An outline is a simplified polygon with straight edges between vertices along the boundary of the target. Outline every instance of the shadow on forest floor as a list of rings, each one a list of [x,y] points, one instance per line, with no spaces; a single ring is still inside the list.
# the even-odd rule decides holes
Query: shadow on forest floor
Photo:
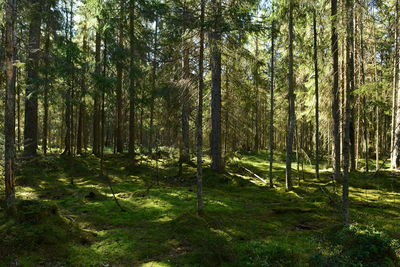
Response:
[[[100,160],[92,155],[77,157],[47,156],[22,164],[17,176],[17,195],[21,205],[33,205],[24,216],[36,216],[32,209],[46,215],[33,223],[29,221],[8,220],[0,212],[0,234],[4,237],[0,243],[0,264],[30,266],[244,266],[258,266],[263,259],[270,266],[306,266],[310,264],[310,258],[321,244],[320,235],[340,224],[340,185],[333,183],[330,171],[322,171],[320,180],[316,180],[313,166],[306,165],[300,174],[294,167],[294,189],[290,192],[284,191],[284,162],[274,163],[273,175],[276,187],[272,189],[255,177],[254,173],[268,181],[268,164],[265,153],[254,155],[238,154],[229,161],[225,172],[217,173],[210,170],[208,159],[205,160],[204,179],[204,201],[205,213],[203,217],[196,216],[196,169],[185,164],[182,176],[178,176],[178,166],[175,160],[166,157],[156,160],[142,155],[135,162],[125,155],[106,155],[104,162],[105,177],[100,175]],[[351,218],[353,222],[376,227],[387,232],[392,237],[400,238],[400,231],[397,220],[400,213],[399,174],[385,171],[376,176],[357,172],[350,176]],[[110,183],[118,201],[125,210],[121,211],[116,204],[110,188]]]

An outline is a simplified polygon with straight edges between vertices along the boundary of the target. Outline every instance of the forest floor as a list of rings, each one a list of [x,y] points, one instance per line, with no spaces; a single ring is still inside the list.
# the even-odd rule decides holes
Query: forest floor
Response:
[[[274,176],[276,187],[272,189],[253,175],[254,172],[268,181],[268,165],[265,152],[256,155],[238,154],[228,163],[225,172],[215,173],[208,168],[209,162],[205,161],[204,178],[204,201],[205,213],[203,217],[196,216],[196,169],[185,164],[183,174],[178,177],[178,163],[166,154],[158,160],[139,155],[135,164],[125,155],[107,154],[104,159],[105,176],[100,175],[100,160],[93,156],[74,157],[52,156],[42,157],[21,165],[18,172],[16,192],[19,200],[19,215],[14,220],[6,219],[0,207],[0,266],[317,266],[330,265],[326,259],[335,253],[328,243],[329,237],[340,229],[340,184],[335,188],[330,171],[322,170],[320,180],[316,180],[312,165],[304,166],[304,172],[297,173],[294,163],[294,189],[291,193],[284,190],[284,165],[282,160],[274,164]],[[357,172],[350,176],[351,220],[355,225],[366,225],[383,232],[391,240],[400,238],[400,173],[383,171],[376,175]],[[120,206],[124,211],[117,205],[110,188],[110,183]]]

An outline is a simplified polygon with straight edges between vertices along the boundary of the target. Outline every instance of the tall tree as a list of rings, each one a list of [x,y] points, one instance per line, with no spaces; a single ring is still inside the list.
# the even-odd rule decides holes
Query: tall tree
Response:
[[[15,33],[16,9],[16,0],[7,0],[5,8],[6,33],[5,40],[5,70],[6,74],[5,109],[4,125],[5,143],[5,155],[4,159],[5,163],[5,168],[4,172],[5,178],[5,197],[6,211],[11,215],[13,215],[15,211],[15,189],[14,185],[15,177],[15,120],[15,109],[16,87],[16,68],[14,64],[16,39]]]
[[[190,161],[189,148],[190,144],[189,143],[189,104],[190,96],[189,98],[190,77],[189,44],[188,40],[182,40],[183,58],[182,56],[183,65],[182,63],[183,71],[183,84],[181,100],[182,101],[181,120],[182,147],[181,148],[181,163]],[[187,13],[188,13],[186,5],[184,7],[183,16],[184,16],[183,20],[189,25],[190,21],[184,18],[188,17]]]
[[[129,49],[130,53],[129,64],[129,119],[129,140],[128,151],[131,156],[133,156],[135,152],[135,77],[135,60],[134,62],[135,54],[135,0],[130,0],[129,17]]]
[[[273,167],[274,145],[274,91],[274,73],[275,51],[275,29],[274,6],[272,6],[272,11],[271,36],[271,57],[270,62],[271,60],[270,69],[270,107],[269,130],[269,184],[272,189],[274,187],[273,180]]]
[[[213,14],[212,29],[209,37],[210,47],[212,80],[211,82],[212,86],[211,93],[211,157],[212,161],[211,166],[213,170],[222,170],[221,137],[221,63],[221,44],[222,40],[221,25],[221,0],[211,0]]]
[[[397,160],[394,153],[395,149],[396,149],[396,154],[398,149],[399,148],[395,148],[396,138],[395,134],[399,124],[396,124],[396,97],[399,84],[399,27],[399,2],[400,1],[396,0],[395,7],[395,33],[394,40],[395,38],[394,51],[394,63],[393,78],[392,101],[392,105],[391,128],[391,168],[396,168],[400,167],[400,163],[396,163]]]
[[[353,14],[354,0],[346,0],[346,88],[345,111],[345,129],[344,146],[343,151],[344,155],[343,170],[344,168],[342,187],[342,209],[343,223],[348,226],[349,222],[349,173],[350,157],[351,153],[350,149],[351,143],[351,126],[352,114],[351,105],[352,105],[350,96],[353,92],[354,86],[354,65],[353,32],[354,34]]]
[[[100,88],[98,80],[101,74],[101,54],[100,56],[101,42],[100,27],[96,30],[95,41],[95,68],[96,86],[94,94],[93,119],[93,154],[99,156],[101,151],[100,150],[101,143],[100,142],[101,137],[100,130],[100,125],[101,121],[100,119],[101,113],[100,102]]]
[[[317,39],[317,35],[316,14],[316,10],[314,7],[313,22],[314,44],[314,64],[315,78],[314,76],[315,82],[315,99],[316,97],[315,112],[316,127],[315,132],[315,145],[316,143],[315,150],[316,163],[315,167],[316,175],[317,179],[319,179],[319,91],[318,84],[319,80],[318,63],[318,54]]]
[[[333,132],[333,143],[334,147],[333,152],[334,157],[333,160],[334,166],[333,168],[335,181],[338,181],[341,175],[340,162],[341,157],[340,153],[341,149],[340,132],[340,124],[339,91],[339,61],[338,40],[337,23],[338,25],[337,10],[337,0],[331,0],[331,25],[332,23],[331,32],[331,38],[332,60],[333,72],[332,95],[333,96],[332,103]]]
[[[40,55],[40,46],[41,24],[41,10],[42,4],[41,0],[30,0],[29,17],[29,30],[28,53],[28,58],[26,66],[27,74],[27,84],[25,102],[25,115],[24,138],[24,155],[30,157],[36,155],[37,151],[38,125],[38,95],[39,91],[38,76],[38,71]]]
[[[289,0],[288,28],[289,37],[288,56],[288,100],[289,104],[288,121],[288,129],[286,147],[286,190],[292,190],[292,180],[291,171],[293,142],[295,126],[296,121],[295,114],[295,104],[294,83],[293,58],[293,0]]]
[[[204,74],[204,28],[205,8],[206,0],[201,0],[200,21],[200,31],[199,54],[198,79],[198,101],[197,124],[197,129],[196,134],[197,138],[197,210],[200,215],[203,211],[203,200],[202,177],[203,177],[202,170],[202,154],[203,132],[203,102],[204,80],[203,76]]]
[[[43,129],[42,144],[43,154],[47,155],[48,143],[48,120],[49,114],[48,116],[49,110],[49,76],[50,60],[49,56],[50,52],[50,28],[48,24],[48,22],[46,28],[46,33],[44,49],[44,64],[46,69],[45,72],[45,83],[44,85],[43,104],[44,113],[43,118]]]
[[[122,127],[123,123],[122,110],[123,106],[122,99],[122,95],[123,73],[123,66],[122,57],[118,55],[116,66],[117,73],[116,90],[116,146],[118,154],[123,152],[123,144]],[[122,55],[124,34],[124,11],[125,7],[124,5],[124,1],[120,1],[119,9],[118,34],[118,44],[120,52],[119,54]]]

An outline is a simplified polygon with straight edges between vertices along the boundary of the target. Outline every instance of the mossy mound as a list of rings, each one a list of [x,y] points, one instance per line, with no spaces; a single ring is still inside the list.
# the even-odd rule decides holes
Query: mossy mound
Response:
[[[42,255],[47,262],[59,262],[59,260],[67,257],[70,253],[70,243],[78,243],[84,245],[88,245],[94,240],[94,236],[87,232],[81,230],[71,221],[59,214],[57,206],[43,201],[24,200],[17,203],[17,215],[12,219],[2,218],[0,222],[0,234],[2,237],[0,240],[0,258],[5,259],[10,262],[15,262],[26,253],[37,252],[38,255]]]

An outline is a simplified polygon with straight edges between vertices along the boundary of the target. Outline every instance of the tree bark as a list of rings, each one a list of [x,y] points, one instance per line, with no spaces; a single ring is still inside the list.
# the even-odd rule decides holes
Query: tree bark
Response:
[[[45,155],[47,154],[48,146],[48,121],[49,101],[48,97],[49,87],[49,76],[48,74],[50,66],[49,67],[50,62],[49,58],[50,48],[50,30],[49,25],[47,25],[47,29],[45,41],[44,54],[44,64],[46,68],[45,75],[44,95],[43,96],[43,107],[44,111],[43,118],[43,129],[42,144],[43,154]]]
[[[288,60],[288,100],[289,104],[288,125],[288,130],[286,146],[286,190],[292,190],[292,181],[291,170],[293,142],[294,133],[296,120],[295,115],[295,105],[294,82],[293,59],[293,1],[289,0],[289,20],[288,24],[289,40],[289,45],[288,49],[289,53]]]
[[[344,168],[342,196],[342,212],[344,226],[349,224],[349,168],[350,158],[351,150],[350,152],[351,132],[351,121],[352,117],[351,110],[351,95],[353,91],[354,87],[354,76],[353,33],[353,8],[354,4],[353,0],[346,0],[346,49],[346,89],[345,112],[345,128],[344,147],[343,151],[344,155],[344,162],[343,164]]]
[[[274,17],[273,18],[271,26],[271,65],[270,76],[271,74],[270,81],[270,107],[269,130],[269,182],[270,188],[274,188],[273,179],[273,168],[274,146],[274,92],[274,74],[275,52],[274,48],[275,42],[275,22]],[[273,14],[271,16],[275,16],[274,11],[273,9]]]
[[[259,49],[259,38],[257,34],[256,33],[255,42],[256,40],[255,47],[256,51],[255,52],[256,67],[254,81],[255,79],[255,107],[254,105],[255,111],[254,109],[255,117],[255,128],[254,145],[254,149],[257,154],[259,152],[260,136],[260,122],[259,101],[259,69],[258,65]]]
[[[15,34],[16,8],[16,0],[7,0],[5,7],[5,21],[6,25],[5,51],[5,72],[6,76],[5,107],[4,127],[5,143],[5,153],[4,157],[5,165],[4,173],[5,177],[5,202],[6,212],[10,215],[15,215],[15,188],[14,184],[15,180],[15,159],[16,155],[15,148],[15,108],[16,86],[16,67],[14,66],[16,37]]]
[[[135,87],[135,46],[135,24],[134,26],[135,20],[135,0],[130,0],[129,23],[129,42],[130,48],[129,46],[130,51],[129,70],[130,75],[129,80],[129,144],[128,151],[130,156],[134,156],[135,152],[135,94],[136,96]]]
[[[100,101],[99,97],[100,93],[100,89],[98,84],[95,89],[94,97],[93,124],[93,154],[99,157],[100,153]],[[101,74],[101,61],[100,63],[101,57],[100,53],[101,45],[101,40],[100,31],[99,28],[96,32],[95,43],[95,74],[98,78]]]
[[[123,66],[120,58],[118,56],[118,61],[116,64],[117,75],[116,94],[116,116],[117,114],[116,123],[117,124],[116,131],[116,147],[118,153],[123,153],[123,145],[122,126],[123,122],[122,109],[122,89],[123,69],[122,71]],[[119,16],[120,14],[119,22],[118,39],[118,43],[120,51],[124,50],[123,49],[123,41],[124,35],[123,36],[124,7],[124,1],[120,1],[120,7]]]
[[[86,84],[86,78],[87,68],[85,64],[84,67],[82,71],[81,80],[81,88],[79,104],[78,128],[77,133],[77,153],[78,155],[82,154],[82,149],[84,145],[84,138],[85,132],[84,128],[85,109],[86,105],[85,104]],[[85,23],[83,30],[83,43],[82,48],[84,55],[84,56],[86,60],[87,48],[88,50],[87,41],[87,26]]]
[[[197,208],[198,214],[203,214],[203,199],[202,176],[203,178],[202,169],[202,154],[203,132],[203,101],[204,81],[203,77],[204,71],[204,35],[204,30],[205,4],[205,0],[201,0],[200,28],[199,59],[199,72],[198,77],[199,81],[198,86],[199,90],[198,95],[198,102],[197,125],[197,129],[196,133],[197,139]]]
[[[37,152],[38,124],[38,99],[37,97],[39,89],[37,79],[38,81],[38,72],[40,53],[41,18],[41,0],[31,0],[30,11],[28,53],[28,59],[26,64],[27,74],[27,82],[25,102],[25,115],[24,138],[24,156],[31,157],[36,156]]]
[[[189,47],[183,47],[183,80],[184,80],[182,96],[182,101],[181,124],[182,142],[181,157],[181,162],[187,162],[190,160],[189,151],[189,145],[190,147],[189,140],[189,94],[190,80],[189,51]],[[184,46],[187,46],[188,44],[184,42]]]
[[[369,151],[368,130],[368,123],[366,113],[366,109],[367,105],[365,96],[363,96],[362,99],[363,106],[362,110],[363,122],[364,127],[363,131],[365,146],[365,163],[366,161],[365,169],[368,174],[369,170]],[[360,47],[361,45],[361,84],[364,85],[365,83],[365,65],[364,48],[363,29],[363,25],[361,22],[360,26],[361,42]],[[361,15],[362,16],[363,12]]]
[[[316,100],[315,113],[316,126],[315,133],[315,141],[316,145],[315,150],[316,163],[315,167],[316,175],[317,179],[319,179],[319,95],[318,80],[319,76],[318,67],[318,57],[317,36],[316,15],[316,11],[314,7],[313,25],[314,39],[314,59],[315,81],[315,96]]]
[[[212,0],[211,2],[214,15],[213,22],[213,28],[210,34],[210,38],[211,68],[212,75],[211,82],[212,86],[211,93],[211,161],[212,159],[211,168],[214,170],[222,170],[223,167],[221,153],[221,71],[221,45],[222,37],[220,24],[221,14],[221,0]]]
[[[339,60],[338,42],[337,21],[338,23],[337,14],[337,0],[331,0],[331,19],[332,27],[331,38],[332,60],[333,69],[332,100],[332,107],[333,129],[332,134],[334,143],[333,154],[333,165],[334,177],[335,181],[338,181],[341,175],[340,162],[341,164],[341,156],[340,154],[341,150],[340,127],[339,89],[339,65],[338,58]]]

